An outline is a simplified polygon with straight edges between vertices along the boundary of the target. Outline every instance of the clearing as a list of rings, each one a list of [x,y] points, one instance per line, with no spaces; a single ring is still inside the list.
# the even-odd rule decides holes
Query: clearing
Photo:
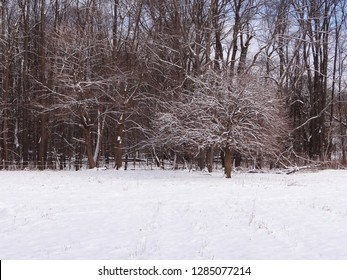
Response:
[[[0,259],[186,259],[347,259],[347,170],[328,170],[316,172],[295,173],[290,175],[268,173],[262,174],[234,173],[232,179],[224,179],[221,173],[208,174],[199,172],[154,170],[148,171],[83,170],[79,171],[0,171]]]

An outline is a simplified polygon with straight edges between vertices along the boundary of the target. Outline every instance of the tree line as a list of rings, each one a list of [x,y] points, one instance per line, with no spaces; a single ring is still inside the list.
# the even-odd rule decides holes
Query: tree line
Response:
[[[64,168],[69,163],[79,170],[85,159],[90,169],[109,161],[117,169],[122,168],[125,159],[138,153],[145,154],[159,164],[164,158],[191,164],[212,170],[213,161],[217,156],[221,158],[227,177],[230,177],[232,162],[237,166],[248,161],[258,168],[264,165],[279,167],[316,161],[334,161],[346,166],[346,137],[347,115],[346,96],[347,0],[115,0],[1,0],[0,5],[0,143],[0,169],[17,168]]]

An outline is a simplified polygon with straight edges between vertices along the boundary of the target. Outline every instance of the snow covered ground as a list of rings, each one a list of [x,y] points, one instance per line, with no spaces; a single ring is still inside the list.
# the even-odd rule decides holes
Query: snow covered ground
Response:
[[[108,171],[86,170],[82,171],[0,171],[0,259],[276,259],[347,259],[347,171],[328,171],[296,173],[290,175],[237,173],[230,179],[224,179],[221,173],[215,173],[211,176],[206,173],[182,171]]]

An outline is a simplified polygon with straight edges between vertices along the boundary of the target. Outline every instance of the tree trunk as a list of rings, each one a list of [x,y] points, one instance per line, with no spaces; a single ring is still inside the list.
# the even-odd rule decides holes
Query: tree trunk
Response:
[[[45,0],[41,0],[41,12],[40,35],[40,50],[39,55],[40,55],[39,59],[40,65],[39,80],[42,85],[46,85],[46,43],[46,36],[45,31],[46,33],[45,4]],[[47,156],[48,138],[48,114],[44,112],[40,114],[40,118],[41,126],[40,131],[39,152],[38,150],[39,158],[39,166],[38,166],[40,170],[44,170],[46,167]],[[42,107],[44,108],[46,104],[46,89],[41,88]]]
[[[233,152],[235,164],[235,167],[240,167],[241,165],[242,160],[242,156],[240,152],[234,150]]]
[[[208,172],[211,173],[213,170],[213,146],[211,146],[207,148],[206,153],[206,160]]]
[[[102,110],[98,109],[98,121],[97,136],[96,143],[94,151],[94,155],[93,158],[95,163],[98,168],[99,166],[100,153],[101,149],[103,140],[103,135],[105,124],[105,115],[102,115],[101,111]]]
[[[92,169],[96,167],[96,164],[94,160],[93,149],[91,134],[91,130],[89,126],[85,127],[84,127],[83,133],[84,131],[84,138],[86,147],[87,157],[88,157],[89,169]]]
[[[155,148],[154,146],[153,148],[153,156],[156,164],[159,169],[160,165],[160,161],[159,158],[156,153]]]
[[[241,18],[240,14],[242,3],[242,1],[238,1],[240,2],[235,2],[235,12],[234,10],[235,16],[235,21],[233,29],[232,39],[231,48],[230,69],[230,73],[231,77],[233,77],[235,73],[236,55],[237,55],[238,47],[238,40],[241,27]]]
[[[9,49],[7,21],[7,2],[3,1],[0,5],[0,51],[2,63],[1,71],[2,69],[2,76],[0,80],[2,83],[2,100],[2,131],[0,131],[0,135],[2,139],[2,161],[4,161],[0,163],[0,169],[4,168],[5,170],[8,166],[8,119],[8,108],[9,86],[10,70],[9,53]]]
[[[20,92],[22,97],[20,100],[22,124],[18,126],[23,128],[19,130],[21,135],[20,138],[22,139],[18,141],[20,141],[22,145],[22,152],[23,168],[27,168],[29,165],[29,161],[33,159],[30,156],[30,143],[32,142],[30,139],[29,132],[32,125],[32,115],[29,108],[27,108],[30,98],[29,94],[30,90],[29,80],[28,76],[29,70],[29,55],[30,51],[29,42],[29,7],[29,3],[24,1],[20,1],[21,24],[23,29],[23,61],[22,67],[20,72],[21,82],[21,88]]]
[[[3,163],[1,166],[5,169],[9,168],[8,167],[9,162],[8,141],[8,134],[9,130],[8,123],[8,105],[9,75],[9,65],[7,57],[6,59],[5,68],[5,72],[3,84],[3,98],[2,102],[3,108],[2,119],[2,139],[3,137],[2,154]]]
[[[226,178],[231,178],[232,164],[232,156],[231,149],[229,147],[225,147],[227,148],[224,148],[224,158],[225,174]]]
[[[121,114],[120,121],[118,128],[116,141],[115,150],[115,166],[118,171],[122,166],[123,148],[124,128],[125,130],[124,117],[124,116],[125,115]]]
[[[201,148],[199,148],[198,161],[198,165],[200,169],[200,170],[204,170],[206,166],[206,153],[205,149]]]
[[[345,166],[347,162],[346,157],[346,149],[345,140],[342,136],[341,142],[341,146],[342,154],[341,163],[344,167]]]
[[[48,137],[48,116],[46,113],[42,113],[40,116],[40,125],[41,123],[40,132],[39,151],[38,150],[39,160],[39,170],[44,170],[46,167],[47,157]]]
[[[29,154],[30,146],[28,132],[29,128],[32,126],[31,123],[30,118],[31,116],[26,108],[23,108],[22,112],[23,116],[23,131],[21,136],[22,140],[22,153],[23,165],[23,169],[28,167],[29,165]]]
[[[93,147],[93,143],[91,133],[91,129],[92,125],[87,112],[84,108],[81,113],[81,123],[83,130],[84,138],[86,149],[89,167],[91,169],[95,168],[96,166],[96,164],[94,158]]]

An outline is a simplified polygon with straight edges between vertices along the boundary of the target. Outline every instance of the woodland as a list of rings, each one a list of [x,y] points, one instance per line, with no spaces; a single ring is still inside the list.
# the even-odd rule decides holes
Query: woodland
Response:
[[[163,168],[164,162],[170,162],[173,168],[184,167],[212,171],[218,162],[224,168],[226,177],[231,177],[232,167],[244,166],[256,168],[287,168],[291,166],[319,165],[346,167],[347,90],[347,0],[110,0],[0,0],[0,169],[71,169],[92,168],[105,166],[117,169],[128,168],[128,162],[142,162]]]

